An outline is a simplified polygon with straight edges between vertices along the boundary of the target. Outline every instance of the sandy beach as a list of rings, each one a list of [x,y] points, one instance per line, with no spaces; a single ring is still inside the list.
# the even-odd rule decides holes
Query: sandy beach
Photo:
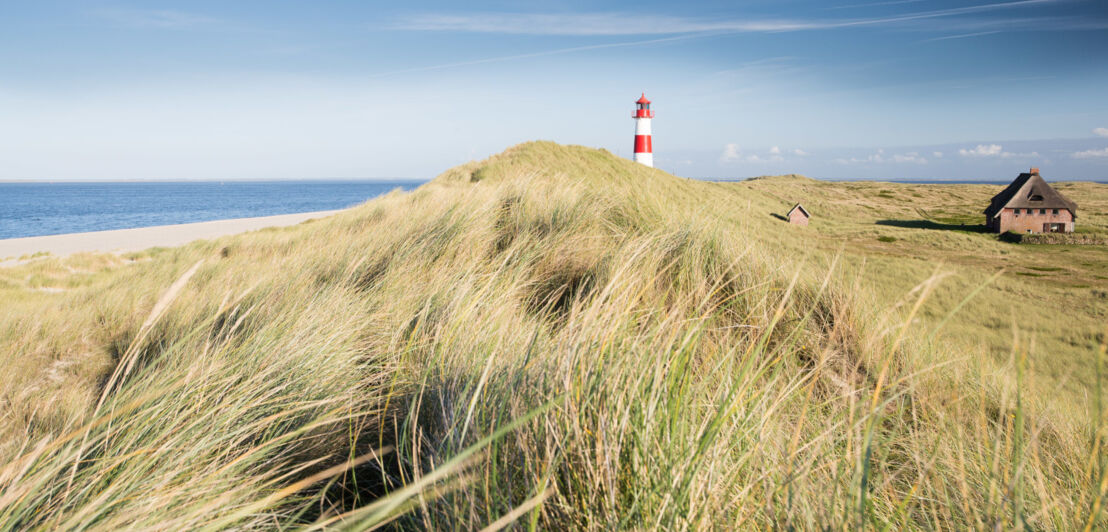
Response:
[[[326,217],[342,211],[335,210],[260,217],[221,220],[195,223],[116,230],[8,239],[0,239],[0,266],[10,266],[20,263],[19,258],[46,251],[57,258],[81,252],[122,252],[137,251],[154,247],[170,247],[182,245],[200,239],[210,239],[270,227],[294,225],[307,220]]]

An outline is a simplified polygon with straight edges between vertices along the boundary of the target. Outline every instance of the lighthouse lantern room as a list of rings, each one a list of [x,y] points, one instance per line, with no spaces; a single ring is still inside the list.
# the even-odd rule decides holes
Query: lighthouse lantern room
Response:
[[[654,115],[650,107],[651,102],[645,97],[644,92],[636,103],[637,107],[632,116],[635,120],[634,161],[649,167],[653,166],[651,131],[651,120]]]

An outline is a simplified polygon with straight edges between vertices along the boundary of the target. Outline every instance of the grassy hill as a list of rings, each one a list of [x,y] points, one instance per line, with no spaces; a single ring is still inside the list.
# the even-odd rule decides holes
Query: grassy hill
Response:
[[[538,142],[453,169],[412,193],[393,193],[334,217],[305,224],[119,257],[87,255],[0,270],[0,483],[0,528],[361,528],[387,522],[402,528],[524,527],[598,529],[803,528],[1096,528],[1105,526],[1106,469],[1101,387],[1104,251],[1096,247],[1017,246],[954,224],[971,223],[994,187],[822,183],[792,176],[723,184],[685,180],[595,150]],[[1062,189],[1083,206],[1078,223],[1103,231],[1108,193],[1090,184]],[[816,216],[809,228],[792,227],[777,219],[797,199]],[[1023,304],[1018,320],[1007,304]]]
[[[1004,363],[1014,349],[1028,354],[1028,363],[1044,394],[1066,393],[1064,402],[1085,400],[1095,383],[1095,355],[1103,343],[1108,319],[1108,247],[1100,245],[1013,245],[986,231],[981,210],[1002,187],[985,185],[923,185],[880,183],[829,183],[799,178],[765,178],[734,185],[774,199],[779,206],[799,197],[816,216],[808,231],[803,231],[804,245],[832,253],[842,251],[850,267],[861,269],[866,283],[885,300],[893,300],[937,272],[945,278],[921,309],[925,323],[938,324],[972,291],[979,290],[942,328],[941,335],[949,342],[959,342],[966,353]],[[1108,236],[1108,185],[1089,183],[1055,183],[1058,189],[1079,202],[1078,231]]]

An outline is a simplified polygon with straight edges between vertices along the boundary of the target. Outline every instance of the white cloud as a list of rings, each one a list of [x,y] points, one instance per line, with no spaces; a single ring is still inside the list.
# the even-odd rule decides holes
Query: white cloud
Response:
[[[928,160],[919,155],[918,152],[909,152],[905,154],[895,154],[892,158],[893,162],[900,163],[907,163],[926,164]]]
[[[791,151],[798,156],[803,157],[809,155],[808,153],[799,148],[797,148]]]
[[[996,144],[992,144],[986,145],[982,144],[970,149],[959,149],[959,154],[965,157],[998,157],[1002,158],[1025,157],[1040,157],[1039,153],[1035,151],[1027,153],[1017,153],[1004,151],[1002,145]]]
[[[1093,158],[1108,157],[1108,147],[1099,150],[1093,149],[1077,152],[1072,155],[1075,158],[1082,159]]]
[[[927,39],[923,40],[919,42],[930,42],[954,39],[959,39],[971,37],[982,36],[1000,33],[1000,30],[993,30],[991,31],[986,31],[951,35]]]
[[[835,160],[836,163],[843,164],[873,163],[881,163],[885,161],[882,155],[883,150],[878,150],[878,153],[872,154],[864,158],[852,157],[848,159],[844,158],[839,158]]]
[[[934,151],[932,154],[934,158],[942,158],[943,156],[943,152],[939,151]]]
[[[649,39],[552,49],[530,53],[491,57],[409,68],[380,74],[385,75],[433,70],[611,48],[635,47],[652,44],[702,38],[725,34],[752,33],[772,33],[897,25],[918,30],[930,27],[936,31],[950,31],[954,23],[971,19],[974,13],[1015,8],[1033,4],[1052,3],[1060,0],[1016,0],[986,4],[918,12],[879,18],[861,19],[767,19],[763,20],[735,19],[728,20],[666,16],[647,16],[634,12],[556,13],[487,12],[470,14],[444,13],[419,13],[402,15],[379,28],[390,30],[581,36],[656,36]],[[1105,24],[1055,16],[1049,23],[1053,29],[1078,31],[1101,30],[1108,28]],[[1047,21],[1041,18],[1002,18],[994,22],[1010,32],[1027,26],[1039,31],[1046,29]],[[978,21],[974,27],[986,24]]]
[[[664,16],[647,16],[637,13],[606,12],[596,13],[504,13],[457,14],[419,14],[400,18],[391,28],[403,30],[556,35],[654,35],[714,32],[774,32],[793,31],[833,27],[836,23],[796,20],[719,20]]]
[[[850,9],[864,7],[881,6],[901,4],[914,3],[919,2],[923,0],[885,0],[883,1],[852,4],[835,6],[824,8],[829,10]]]
[[[753,154],[746,156],[745,161],[753,163],[765,163],[780,162],[785,160],[781,155],[770,155],[767,157],[763,157],[756,154]]]
[[[719,159],[720,162],[727,163],[742,161],[753,163],[771,163],[784,161],[785,159],[782,155],[782,150],[777,146],[772,147],[768,150],[766,155],[761,155],[754,153],[744,155],[742,151],[736,143],[730,143],[725,145]]]
[[[1103,127],[1099,127],[1092,130],[1093,133],[1098,136],[1104,137],[1108,137],[1108,128]]]
[[[671,16],[645,15],[633,12],[548,13],[488,12],[467,14],[449,13],[419,13],[400,17],[389,28],[398,30],[437,31],[545,35],[657,35],[735,33],[768,33],[845,28],[913,23],[917,24],[936,19],[949,19],[988,11],[1003,10],[1034,4],[1049,3],[1057,0],[1016,0],[963,7],[913,12],[885,17],[857,19],[773,19],[753,20],[748,18],[730,19],[695,18]],[[936,29],[949,28],[948,24],[935,23]]]
[[[719,160],[724,163],[738,161],[741,157],[741,151],[736,143],[730,143],[725,145],[722,153]]]
[[[884,149],[878,149],[876,153],[864,157],[838,158],[833,161],[838,164],[853,164],[876,163],[880,164],[887,163],[904,163],[927,164],[928,160],[917,152],[909,152],[901,154],[894,154],[886,157]]]
[[[962,156],[969,156],[974,157],[979,156],[983,157],[992,156],[998,156],[1003,153],[1003,149],[1001,145],[997,144],[993,144],[989,145],[979,145],[972,149],[960,149],[959,152]]]

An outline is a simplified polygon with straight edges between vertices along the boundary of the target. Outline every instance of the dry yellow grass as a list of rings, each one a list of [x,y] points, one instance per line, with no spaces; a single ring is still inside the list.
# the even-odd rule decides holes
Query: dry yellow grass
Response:
[[[411,194],[393,193],[329,219],[129,257],[51,259],[3,272],[0,338],[6,371],[1,377],[0,528],[187,528],[364,527],[391,519],[398,528],[478,528],[486,525],[586,529],[830,528],[961,529],[1104,527],[1104,417],[1098,402],[1073,400],[1051,406],[1027,385],[1041,376],[1036,345],[1009,342],[1006,356],[931,332],[942,319],[933,298],[951,298],[969,312],[978,294],[944,287],[980,285],[956,260],[937,270],[931,262],[854,246],[851,225],[797,230],[769,216],[782,203],[771,181],[736,184],[686,181],[591,149],[530,142],[487,160],[453,169]],[[1084,353],[1094,376],[1104,353]],[[194,275],[170,290],[198,262]]]

